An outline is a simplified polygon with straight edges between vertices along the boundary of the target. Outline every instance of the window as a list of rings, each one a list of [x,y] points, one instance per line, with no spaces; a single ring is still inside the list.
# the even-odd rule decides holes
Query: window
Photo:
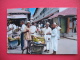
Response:
[[[45,8],[41,11],[40,15],[41,15],[46,12],[44,11],[47,11],[47,8]]]
[[[47,8],[45,8],[44,7],[43,12],[47,11]]]

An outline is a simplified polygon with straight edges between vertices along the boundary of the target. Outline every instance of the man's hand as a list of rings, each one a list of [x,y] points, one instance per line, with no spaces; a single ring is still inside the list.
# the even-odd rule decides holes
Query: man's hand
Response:
[[[26,32],[29,32],[29,30],[26,30]]]
[[[29,31],[29,30],[27,30],[22,33],[30,32]]]
[[[47,39],[50,40],[50,38]]]
[[[51,33],[47,33],[46,35],[51,35]]]

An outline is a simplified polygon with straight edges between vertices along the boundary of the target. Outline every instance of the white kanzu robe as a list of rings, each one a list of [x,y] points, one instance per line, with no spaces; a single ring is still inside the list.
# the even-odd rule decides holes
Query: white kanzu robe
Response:
[[[56,28],[58,31],[58,39],[60,39],[60,31],[61,27],[57,26]]]
[[[33,25],[30,27],[31,35],[36,36],[36,32],[37,30],[36,26]]]
[[[50,50],[51,39],[51,35],[46,35],[47,33],[51,33],[51,28],[49,26],[48,28],[44,28],[43,31],[45,35],[44,36],[46,45],[46,49],[49,50]]]
[[[52,49],[55,51],[57,51],[58,47],[58,32],[56,28],[55,27],[52,31],[51,36],[52,45]]]

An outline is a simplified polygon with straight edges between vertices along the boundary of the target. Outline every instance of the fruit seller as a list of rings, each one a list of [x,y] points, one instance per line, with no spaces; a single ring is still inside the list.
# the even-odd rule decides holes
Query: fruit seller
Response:
[[[30,43],[32,39],[31,36],[31,32],[30,25],[30,21],[27,21],[26,27],[25,27],[24,40],[24,46],[27,50],[27,52],[25,53],[29,54],[30,52],[30,45],[31,47]]]
[[[46,26],[47,27],[43,28],[44,37],[45,39],[46,49],[47,50],[43,51],[48,53],[50,49],[51,39],[51,28],[49,26],[49,21],[48,23],[47,21]]]

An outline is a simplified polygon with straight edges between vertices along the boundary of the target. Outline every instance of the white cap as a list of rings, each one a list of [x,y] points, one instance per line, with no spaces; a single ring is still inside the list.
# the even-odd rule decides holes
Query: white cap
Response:
[[[27,23],[30,23],[30,21],[27,21]]]
[[[54,25],[58,25],[55,23],[54,21]]]
[[[46,24],[50,24],[48,21]]]

